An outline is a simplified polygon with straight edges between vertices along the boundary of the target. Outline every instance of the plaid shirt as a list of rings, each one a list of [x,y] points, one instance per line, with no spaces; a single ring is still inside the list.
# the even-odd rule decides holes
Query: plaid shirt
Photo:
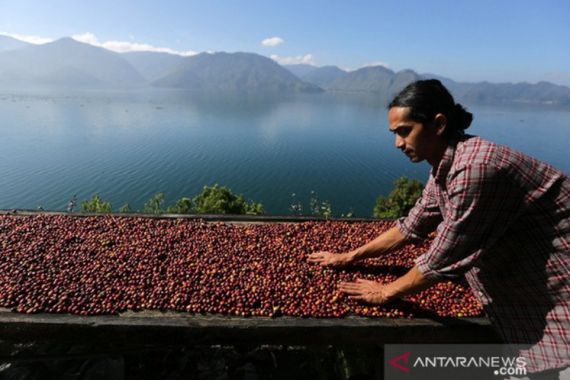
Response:
[[[408,215],[397,222],[400,231],[409,239],[425,238],[429,233],[437,229],[437,234],[429,250],[415,260],[419,271],[427,278],[446,280],[464,275],[489,317],[506,343],[522,345],[519,355],[527,358],[527,369],[531,372],[570,366],[570,179],[562,172],[547,164],[506,147],[489,142],[480,138],[466,135],[450,143],[437,168],[433,168],[422,195]]]

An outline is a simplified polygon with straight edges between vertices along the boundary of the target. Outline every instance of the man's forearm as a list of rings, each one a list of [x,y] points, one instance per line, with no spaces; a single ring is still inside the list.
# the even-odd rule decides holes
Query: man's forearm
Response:
[[[416,293],[426,289],[438,282],[437,280],[430,279],[426,279],[415,265],[411,270],[396,280],[390,283],[385,285],[386,293],[389,299],[394,299],[402,297],[406,295]]]
[[[350,252],[352,260],[357,260],[376,257],[389,253],[400,248],[405,245],[405,236],[400,232],[398,228],[394,226],[370,242]]]

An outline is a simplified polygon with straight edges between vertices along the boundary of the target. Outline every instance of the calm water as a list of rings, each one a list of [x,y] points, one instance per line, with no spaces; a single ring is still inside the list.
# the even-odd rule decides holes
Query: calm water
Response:
[[[34,209],[40,205],[50,210],[65,210],[68,200],[76,193],[80,201],[98,193],[116,209],[128,201],[134,209],[142,209],[143,204],[157,192],[165,192],[167,206],[183,196],[194,196],[206,185],[223,184],[248,198],[264,204],[267,212],[273,214],[290,214],[293,193],[307,205],[311,190],[316,191],[320,199],[330,201],[337,216],[352,209],[357,216],[370,216],[377,195],[388,195],[395,179],[402,175],[426,181],[429,168],[427,164],[413,164],[394,147],[393,136],[389,133],[383,101],[371,98],[349,99],[327,94],[277,99],[245,96],[203,97],[176,91],[147,91],[135,93],[6,93],[0,93],[0,209],[25,208]],[[476,118],[469,132],[513,147],[546,161],[570,174],[567,148],[570,137],[570,111],[534,108],[496,108],[471,106]]]

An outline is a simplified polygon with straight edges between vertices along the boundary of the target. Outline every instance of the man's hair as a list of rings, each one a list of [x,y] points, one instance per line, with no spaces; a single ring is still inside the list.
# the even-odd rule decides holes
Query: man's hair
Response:
[[[436,114],[441,113],[447,117],[447,134],[457,133],[461,133],[470,126],[474,116],[469,112],[460,104],[455,102],[452,96],[439,80],[433,79],[428,80],[422,80],[414,82],[405,87],[389,104],[388,109],[395,107],[408,107],[411,109],[410,114],[410,118],[415,121],[422,123],[429,123],[433,121]]]

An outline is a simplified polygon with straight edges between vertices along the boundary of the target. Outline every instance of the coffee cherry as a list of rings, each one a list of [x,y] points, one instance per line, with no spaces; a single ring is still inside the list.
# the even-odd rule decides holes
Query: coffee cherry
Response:
[[[403,300],[380,306],[359,304],[338,292],[338,282],[366,278],[384,283],[395,280],[413,266],[416,257],[427,250],[431,240],[408,246],[382,259],[369,259],[342,270],[318,267],[307,262],[307,254],[318,251],[345,252],[361,246],[392,226],[390,221],[359,222],[315,221],[300,223],[275,223],[240,225],[189,219],[161,219],[109,216],[83,217],[38,214],[33,216],[0,216],[0,306],[22,313],[68,313],[82,315],[117,314],[125,311],[158,310],[205,314],[276,317],[284,316],[337,318],[352,314],[371,317],[408,318],[426,315],[468,317],[481,315],[482,309],[466,285],[454,282],[445,282]]]

